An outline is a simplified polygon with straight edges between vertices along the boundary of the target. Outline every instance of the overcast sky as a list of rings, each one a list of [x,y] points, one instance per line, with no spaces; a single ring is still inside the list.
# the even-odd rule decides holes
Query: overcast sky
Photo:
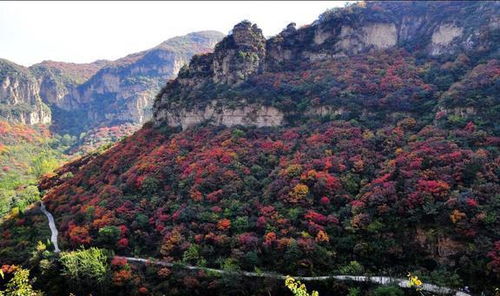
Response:
[[[259,25],[265,36],[275,35],[291,22],[295,22],[299,26],[313,22],[325,9],[344,5],[345,1],[311,1],[289,2],[270,1],[252,2],[225,2],[221,1],[207,2],[83,2],[6,2],[0,1],[0,58],[5,58],[19,64],[27,66],[46,60],[50,60],[81,63],[93,61],[97,59],[116,59],[131,53],[147,49],[155,46],[168,38],[202,30],[218,30],[226,35],[240,20],[247,19]]]

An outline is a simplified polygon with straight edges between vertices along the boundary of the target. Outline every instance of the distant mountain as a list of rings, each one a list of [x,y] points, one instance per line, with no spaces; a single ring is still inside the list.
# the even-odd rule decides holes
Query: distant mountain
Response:
[[[98,60],[94,62],[90,63],[80,63],[82,64],[74,63],[60,62],[47,60],[29,67],[31,71],[35,73],[39,77],[48,72],[53,74],[57,76],[64,77],[69,80],[76,84],[80,84],[84,82],[94,75],[98,71],[105,66],[113,62],[106,60]]]
[[[100,60],[92,63],[81,64],[47,61],[26,68],[5,60],[0,60],[0,100],[1,104],[0,117],[9,121],[29,124],[52,123],[52,129],[60,133],[79,134],[93,128],[125,124],[141,124],[151,116],[151,105],[156,93],[167,80],[173,78],[184,64],[195,54],[209,52],[218,41],[223,38],[223,34],[215,31],[203,31],[172,38],[151,49],[129,55],[115,61]]]
[[[107,64],[85,82],[77,86],[75,90],[67,94],[61,101],[51,105],[54,111],[54,121],[55,129],[66,132],[77,133],[92,128],[102,126],[113,126],[128,123],[140,124],[151,118],[151,106],[155,95],[168,79],[173,79],[181,67],[195,54],[208,52],[212,50],[214,45],[224,36],[220,33],[213,31],[204,31],[170,39],[151,49],[130,55]]]

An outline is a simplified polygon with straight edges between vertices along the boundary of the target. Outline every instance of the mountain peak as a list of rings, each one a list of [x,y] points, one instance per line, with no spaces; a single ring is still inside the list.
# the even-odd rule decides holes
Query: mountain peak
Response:
[[[153,48],[159,48],[179,52],[186,50],[192,46],[198,44],[205,44],[211,48],[225,36],[220,32],[212,30],[206,30],[204,31],[199,31],[180,36],[176,36],[168,39],[164,41],[155,47]]]
[[[246,20],[236,24],[233,28],[232,33],[232,37],[236,46],[244,48],[252,48],[258,46],[263,42],[265,42],[265,38],[262,34],[262,30],[256,25]]]
[[[64,62],[49,60],[45,60],[39,63],[33,65],[29,67],[33,72],[55,71],[59,72],[56,74],[67,78],[77,83],[82,83],[87,80],[98,71],[102,68],[110,64],[112,62],[108,60],[101,59],[93,62],[87,63],[78,63]]]

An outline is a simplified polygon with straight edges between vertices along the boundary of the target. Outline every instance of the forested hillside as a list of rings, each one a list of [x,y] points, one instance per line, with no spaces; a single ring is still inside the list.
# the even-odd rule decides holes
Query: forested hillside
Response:
[[[71,146],[71,138],[51,137],[50,132],[46,126],[31,127],[21,124],[13,124],[0,120],[0,217],[13,210],[22,212],[28,205],[39,200],[40,196],[37,186],[37,182],[41,177],[57,168],[67,161],[68,157],[64,156],[63,151]]]

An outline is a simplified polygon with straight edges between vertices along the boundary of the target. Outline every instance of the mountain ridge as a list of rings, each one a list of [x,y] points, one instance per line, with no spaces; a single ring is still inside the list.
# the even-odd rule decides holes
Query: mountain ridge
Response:
[[[46,61],[27,67],[17,65],[11,68],[10,72],[16,69],[32,80],[25,78],[36,93],[31,100],[37,102],[33,107],[37,112],[34,120],[27,120],[25,114],[20,117],[9,113],[9,120],[19,120],[26,124],[49,123],[54,122],[53,129],[61,133],[69,132],[77,135],[86,129],[125,123],[140,124],[146,120],[149,106],[155,92],[161,87],[157,84],[174,77],[181,65],[186,62],[193,54],[210,51],[213,44],[222,37],[221,33],[214,31],[200,31],[181,36],[177,36],[165,41],[150,49],[125,56],[114,61],[98,60],[91,63],[84,63],[80,64],[52,61]],[[98,111],[103,112],[102,107],[112,104],[118,92],[124,93],[118,100],[124,99],[127,107],[123,109],[124,114],[118,115],[117,122],[112,123],[112,114],[118,111],[109,109],[106,114],[98,115]],[[121,82],[117,75],[126,75],[128,80],[136,76],[136,81]],[[44,110],[53,109],[52,116],[48,112],[40,114],[43,105]],[[128,88],[133,88],[134,94],[126,95]],[[10,92],[2,96],[4,100],[11,96]],[[17,101],[22,101],[24,95],[20,95]]]

